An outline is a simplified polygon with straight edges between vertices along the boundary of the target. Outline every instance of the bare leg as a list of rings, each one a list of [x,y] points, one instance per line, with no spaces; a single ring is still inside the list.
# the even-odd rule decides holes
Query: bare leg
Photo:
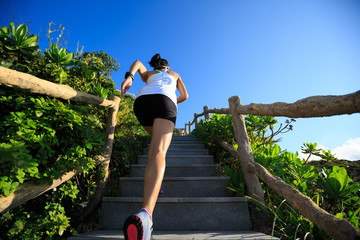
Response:
[[[152,138],[149,150],[148,157],[148,162],[145,170],[144,181],[144,193],[143,208],[147,209],[152,216],[155,206],[158,197],[164,174],[165,170],[165,156],[171,141],[174,128],[174,123],[166,119],[156,118],[153,125],[152,129]],[[148,131],[151,129],[145,129]]]

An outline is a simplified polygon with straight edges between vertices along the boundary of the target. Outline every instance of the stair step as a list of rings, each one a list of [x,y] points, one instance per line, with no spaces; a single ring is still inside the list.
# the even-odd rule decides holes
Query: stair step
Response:
[[[175,155],[176,156],[193,155],[208,155],[208,150],[206,149],[176,149],[172,148],[172,149],[169,148],[167,152],[166,156],[171,156]]]
[[[212,164],[214,163],[213,156],[211,155],[191,155],[181,156],[167,155],[166,158],[166,166],[177,165],[183,165],[202,164]],[[139,155],[138,158],[138,164],[146,164],[147,162],[147,155]]]
[[[196,140],[171,140],[171,144],[201,144],[200,141]]]
[[[158,231],[154,230],[152,235],[154,239],[159,240],[272,240],[270,239],[277,240],[280,238],[273,237],[260,233],[252,231],[207,231],[209,232],[201,231],[203,232],[195,231]],[[88,239],[97,240],[124,240],[123,231],[121,230],[98,230],[96,231],[90,232],[82,234],[68,238],[70,240],[90,240]]]
[[[182,141],[190,140],[194,140],[198,141],[196,137],[192,135],[181,136],[173,135],[172,140],[184,140]]]
[[[165,172],[165,177],[194,177],[213,176],[217,176],[218,174],[218,168],[221,166],[217,164],[193,164],[195,165],[181,166],[182,165],[174,166],[167,166]],[[133,164],[135,165],[131,165],[131,176],[134,177],[143,177],[144,175],[146,165],[144,164]]]
[[[165,194],[160,194],[158,198],[167,197],[220,197],[231,196],[231,192],[226,188],[226,182],[230,180],[230,177],[166,177],[163,179],[162,188]],[[125,197],[139,197],[143,196],[144,178],[142,177],[124,177],[120,179],[120,196]]]
[[[204,144],[198,143],[191,143],[185,142],[187,143],[171,143],[169,147],[169,150],[174,149],[187,149],[185,150],[192,149],[204,149]],[[150,144],[148,144],[147,146],[147,150],[149,148]]]
[[[154,230],[164,231],[225,231],[250,230],[250,224],[249,215],[246,198],[230,197],[221,198],[217,197],[215,198],[159,198],[153,215],[154,223]],[[108,229],[121,229],[126,218],[130,215],[138,212],[142,205],[143,197],[103,197],[102,212],[100,219],[100,225]]]
[[[175,148],[169,148],[167,152],[166,156],[174,156],[199,155],[208,155],[208,150],[203,148],[204,149],[195,149],[191,148],[187,149]],[[144,152],[144,154],[148,155],[148,149],[145,149]]]

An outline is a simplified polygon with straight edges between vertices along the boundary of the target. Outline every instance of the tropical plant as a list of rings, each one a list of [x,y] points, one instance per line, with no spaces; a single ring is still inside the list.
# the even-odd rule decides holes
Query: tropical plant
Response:
[[[37,42],[39,38],[38,36],[33,34],[34,35],[27,36],[28,31],[28,27],[24,24],[20,24],[17,28],[15,28],[15,24],[11,22],[8,27],[4,27],[0,28],[0,37],[1,41],[5,48],[6,49],[10,51],[18,51],[21,53],[31,57],[35,51],[39,48]]]
[[[65,48],[60,49],[59,50],[57,44],[53,44],[49,50],[45,52],[45,57],[47,57],[49,61],[54,63],[58,64],[63,67],[68,66],[72,64],[72,61],[75,55],[74,53],[67,53]]]
[[[348,176],[345,168],[337,167],[339,166],[335,166],[331,169],[323,169],[321,173],[320,173],[322,177],[318,179],[318,183],[320,187],[323,191],[319,193],[331,204],[335,204],[340,203],[340,207],[347,203],[349,203],[351,206],[354,199],[350,199],[359,192],[359,188],[360,184],[356,183],[351,184],[353,180]],[[357,196],[355,200],[360,200]],[[360,202],[357,202],[357,205],[360,205]],[[349,199],[352,201],[345,201]]]
[[[359,227],[360,201],[359,183],[353,183],[344,168],[335,166],[331,169],[320,167],[315,168],[310,160],[310,156],[317,156],[332,164],[336,164],[336,159],[331,152],[318,148],[316,143],[307,143],[302,146],[302,152],[308,155],[306,159],[300,159],[297,153],[282,151],[274,136],[291,130],[293,120],[287,120],[284,125],[276,128],[277,120],[267,117],[259,117],[247,115],[245,119],[250,142],[255,160],[266,168],[271,173],[297,189],[314,200],[317,205],[340,218],[346,219],[356,227]],[[228,188],[234,191],[239,196],[246,194],[240,163],[221,148],[216,139],[221,139],[237,147],[230,115],[213,115],[211,120],[201,121],[199,125],[192,133],[209,148],[209,152],[216,152],[214,159],[222,163],[224,174],[232,178],[227,184]],[[266,206],[273,217],[274,226],[271,230],[274,235],[279,236],[283,239],[330,239],[324,231],[305,218],[282,198],[277,196],[275,192],[262,183],[265,193]],[[250,204],[251,207],[258,206],[255,199],[248,198],[256,204]]]
[[[97,179],[102,175],[102,167],[95,167],[94,157],[104,152],[103,143],[108,110],[101,107],[60,100],[27,92],[19,89],[0,86],[0,194],[8,196],[21,184],[28,182],[44,182],[59,178],[63,174],[82,166],[82,173],[57,188],[23,204],[19,207],[6,212],[0,216],[0,239],[61,239],[77,233],[76,228],[80,227],[79,219],[90,198],[95,192]],[[109,96],[119,95],[111,78],[111,72],[119,69],[116,60],[102,51],[98,52],[87,52],[74,58],[74,54],[61,49],[55,44],[44,54],[34,46],[34,40],[39,37],[23,35],[27,32],[27,28],[23,24],[16,29],[14,25],[10,23],[10,29],[2,26],[0,35],[0,59],[1,65],[12,69],[30,74],[49,81],[68,85],[77,90],[90,93],[105,98]],[[109,194],[115,194],[116,185],[120,176],[127,173],[130,163],[134,162],[149,138],[136,120],[132,108],[134,98],[129,96],[122,99],[119,114],[118,124],[115,131],[114,147],[111,166],[112,170],[111,183],[114,187],[109,187]],[[25,50],[32,54],[25,54]],[[17,49],[14,44],[20,45]]]

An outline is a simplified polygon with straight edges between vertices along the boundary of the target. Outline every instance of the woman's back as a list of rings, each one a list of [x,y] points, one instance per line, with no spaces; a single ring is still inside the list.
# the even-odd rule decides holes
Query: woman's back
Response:
[[[155,70],[154,73],[150,72],[152,75],[147,79],[146,83],[147,85],[140,90],[139,96],[143,95],[154,94],[162,94],[169,97],[174,103],[176,106],[177,104],[177,97],[175,91],[176,93],[177,80],[174,76],[165,71]]]

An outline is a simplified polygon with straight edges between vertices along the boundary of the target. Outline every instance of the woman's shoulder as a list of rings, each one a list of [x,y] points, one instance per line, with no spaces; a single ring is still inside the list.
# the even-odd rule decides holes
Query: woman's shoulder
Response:
[[[151,71],[147,71],[146,73],[146,77],[148,78],[157,73],[159,73],[155,70]]]
[[[179,74],[171,70],[168,70],[168,73],[174,77],[176,79],[178,79],[180,77]]]

